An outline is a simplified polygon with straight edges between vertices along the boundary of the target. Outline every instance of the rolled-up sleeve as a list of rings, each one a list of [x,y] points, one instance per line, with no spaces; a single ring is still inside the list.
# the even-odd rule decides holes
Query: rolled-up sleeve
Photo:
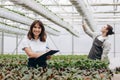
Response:
[[[103,47],[103,52],[101,60],[108,60],[108,54],[111,48],[111,44],[107,42],[104,42]]]
[[[29,40],[26,38],[24,38],[22,42],[22,49],[23,51],[26,47],[30,47],[29,44]]]

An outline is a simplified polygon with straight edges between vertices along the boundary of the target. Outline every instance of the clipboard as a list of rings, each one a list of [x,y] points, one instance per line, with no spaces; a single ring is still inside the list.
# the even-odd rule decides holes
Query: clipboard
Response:
[[[58,50],[50,50],[50,51],[44,54],[37,58],[35,59],[38,60],[47,60],[47,58],[46,57],[50,55],[52,55],[60,51]]]

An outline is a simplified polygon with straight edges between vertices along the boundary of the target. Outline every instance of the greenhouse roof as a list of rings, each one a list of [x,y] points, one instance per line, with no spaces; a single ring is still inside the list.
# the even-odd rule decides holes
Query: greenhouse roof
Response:
[[[120,10],[119,11],[120,4],[119,0],[0,0],[0,22],[2,23],[6,23],[6,24],[15,26],[22,29],[28,29],[33,20],[38,19],[39,19],[45,24],[46,30],[49,33],[53,35],[67,34],[71,33],[72,35],[79,36],[79,31],[80,27],[82,24],[82,19],[85,19],[91,30],[95,30],[96,25],[103,25],[107,23],[115,24],[119,24],[120,18],[120,14],[119,16]]]

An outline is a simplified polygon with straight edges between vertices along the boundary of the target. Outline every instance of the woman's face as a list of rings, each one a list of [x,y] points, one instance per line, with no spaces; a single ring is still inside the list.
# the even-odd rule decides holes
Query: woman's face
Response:
[[[107,33],[108,32],[107,27],[107,26],[106,24],[103,28],[102,26],[101,32],[103,33]]]
[[[33,33],[35,37],[39,37],[40,34],[42,29],[39,25],[40,24],[36,23],[33,28],[32,30],[32,34]]]

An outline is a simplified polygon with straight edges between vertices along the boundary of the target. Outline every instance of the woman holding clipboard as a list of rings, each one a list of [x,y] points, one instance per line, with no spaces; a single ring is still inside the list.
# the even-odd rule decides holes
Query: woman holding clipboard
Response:
[[[40,56],[47,52],[47,50],[48,52],[46,39],[47,37],[44,26],[42,22],[38,20],[35,20],[31,25],[28,33],[26,38],[23,40],[22,45],[23,43],[22,49],[24,50],[28,57],[28,67],[34,67],[32,68],[41,67],[46,67],[47,65],[46,60],[50,59],[51,57],[52,56],[48,55],[44,58],[41,60],[39,60]]]

